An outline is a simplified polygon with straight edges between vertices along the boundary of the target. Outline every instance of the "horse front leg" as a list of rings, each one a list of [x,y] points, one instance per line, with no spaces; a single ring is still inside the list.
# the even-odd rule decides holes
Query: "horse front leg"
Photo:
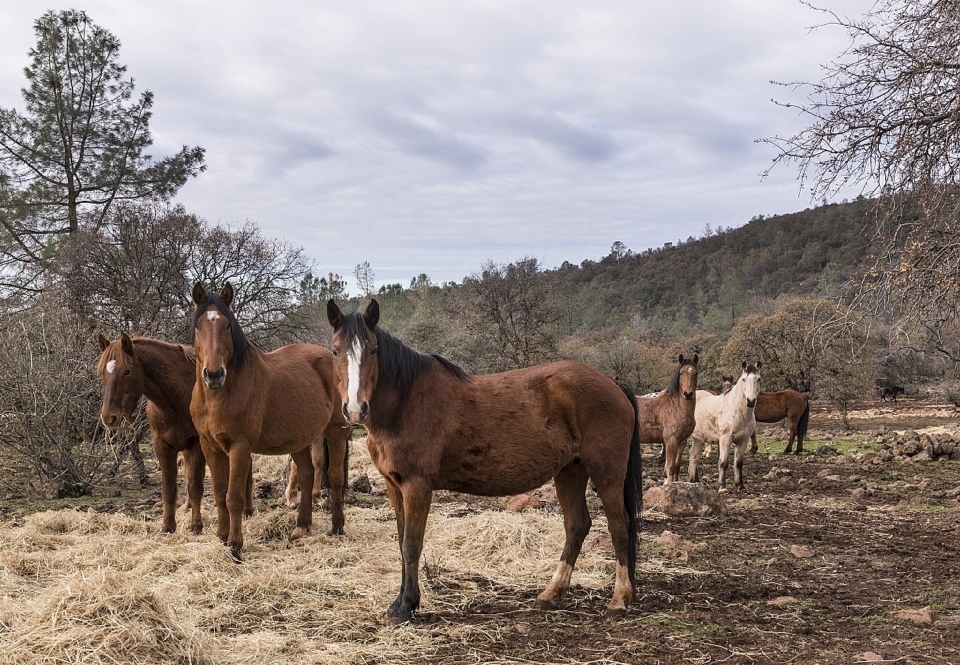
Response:
[[[392,623],[401,623],[412,619],[420,604],[419,569],[419,562],[422,551],[425,529],[432,499],[432,491],[427,484],[418,479],[404,479],[401,489],[403,509],[403,535],[401,545],[401,552],[403,563],[401,594],[387,612],[387,619]]]
[[[688,467],[688,482],[694,483],[699,482],[698,464],[704,444],[703,440],[693,436],[693,442],[690,453]]]
[[[750,438],[751,442],[751,446],[750,451],[752,453],[758,453],[758,444],[756,434],[756,432],[752,433]],[[789,451],[789,444],[788,446],[788,453]]]
[[[298,539],[309,534],[312,524],[313,503],[311,499],[315,477],[309,446],[290,455],[296,465],[298,479],[300,487],[300,499],[296,527],[290,535],[290,540]]]
[[[732,439],[721,438],[718,444],[718,455],[719,453],[718,468],[719,476],[718,485],[720,490],[726,490],[726,475],[729,464],[729,454],[732,443]]]
[[[242,526],[244,512],[251,497],[250,476],[252,469],[252,458],[249,445],[242,441],[236,441],[231,445],[228,455],[228,483],[225,502],[229,517],[229,530],[227,542],[231,555],[235,560],[240,561],[244,541]]]
[[[176,532],[177,484],[177,452],[167,441],[160,437],[154,437],[153,446],[160,470],[161,477],[162,520],[161,534],[171,534]]]
[[[201,535],[203,526],[202,522],[201,509],[206,463],[200,444],[195,444],[186,448],[182,452],[184,463],[184,470],[188,500],[187,504],[190,508],[191,514],[190,530],[196,535]]]
[[[735,488],[740,491],[746,490],[743,479],[743,466],[747,444],[747,440],[745,438],[744,440],[735,444],[734,472]]]
[[[347,479],[346,463],[351,429],[334,425],[327,430],[321,444],[326,451],[324,468],[326,468],[329,487],[328,493],[331,516],[331,535],[344,535],[345,516],[344,509],[344,496]]]
[[[230,517],[226,502],[226,497],[229,484],[229,476],[230,468],[228,455],[217,447],[215,443],[202,439],[201,441],[202,451],[210,470],[212,488],[218,515],[217,536],[222,543],[226,544],[228,540],[230,527]]]

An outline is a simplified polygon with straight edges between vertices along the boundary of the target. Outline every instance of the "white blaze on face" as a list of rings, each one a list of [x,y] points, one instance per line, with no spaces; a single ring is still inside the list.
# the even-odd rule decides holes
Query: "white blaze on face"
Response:
[[[363,347],[360,339],[355,339],[347,352],[348,376],[347,394],[348,400],[347,408],[350,419],[355,421],[359,420],[360,407],[358,395],[360,385],[360,369]]]
[[[117,361],[115,360],[110,360],[106,365],[106,371],[108,374],[112,374],[115,370],[116,369]]]
[[[220,318],[220,313],[215,310],[209,310],[205,313],[209,321],[215,321]]]

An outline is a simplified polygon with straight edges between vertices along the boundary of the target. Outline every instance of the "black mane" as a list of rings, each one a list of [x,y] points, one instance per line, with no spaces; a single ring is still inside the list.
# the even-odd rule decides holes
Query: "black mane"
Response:
[[[680,372],[684,366],[696,364],[690,359],[685,359],[682,364],[680,364],[674,372],[667,387],[664,392],[667,395],[676,395],[679,391],[679,384]]]
[[[228,363],[234,369],[242,367],[245,363],[251,352],[252,345],[242,330],[235,316],[229,306],[216,293],[209,293],[203,301],[197,305],[192,318],[191,333],[191,344],[194,343],[196,327],[200,315],[211,307],[215,307],[228,320],[233,344],[233,354]]]
[[[436,361],[461,382],[469,382],[469,375],[458,366],[441,356],[434,354],[430,355],[422,353],[410,347],[381,328],[375,327],[378,343],[378,363],[379,371],[378,384],[395,388],[404,396],[420,374],[430,367],[432,359]],[[365,342],[367,334],[367,326],[361,312],[354,312],[344,316],[342,327],[347,345],[351,346],[356,339]]]

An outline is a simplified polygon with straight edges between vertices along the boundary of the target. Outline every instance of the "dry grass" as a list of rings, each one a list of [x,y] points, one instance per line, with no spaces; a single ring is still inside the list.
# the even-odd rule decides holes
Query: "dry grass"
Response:
[[[293,545],[286,541],[296,516],[285,508],[261,511],[245,523],[245,563],[236,565],[216,538],[213,506],[204,506],[204,535],[158,535],[159,523],[126,515],[64,510],[33,514],[20,526],[0,525],[0,664],[51,663],[407,663],[428,661],[439,650],[484,638],[482,625],[458,622],[388,627],[381,616],[399,589],[400,563],[392,508],[386,503],[378,507],[347,507],[347,537],[324,536],[330,517],[318,512],[313,534]],[[435,505],[428,524],[421,577],[424,612],[469,612],[469,605],[515,593],[531,600],[549,580],[564,540],[560,515],[541,512],[519,514],[491,511],[471,513],[452,503]],[[597,517],[574,576],[574,582],[605,597],[612,592],[612,555],[602,516]],[[366,471],[376,485],[380,478],[371,467],[362,442],[354,442],[351,476]],[[520,599],[518,607],[526,612],[530,603]],[[662,569],[662,562],[646,561],[647,565]]]

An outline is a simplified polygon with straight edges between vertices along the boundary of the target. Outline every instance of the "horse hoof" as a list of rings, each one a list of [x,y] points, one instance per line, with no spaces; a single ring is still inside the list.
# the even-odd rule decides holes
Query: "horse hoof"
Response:
[[[345,532],[343,526],[337,527],[331,529],[327,534],[329,536],[345,536]]]
[[[159,534],[163,535],[167,535],[174,534],[176,530],[175,525],[163,525]]]
[[[239,564],[244,563],[239,549],[233,548],[229,548],[229,555],[233,562]]]
[[[536,609],[543,611],[554,611],[557,607],[556,603],[553,601],[545,599],[537,598],[534,604]]]
[[[624,618],[627,614],[626,608],[607,608],[605,614],[606,618],[611,620]]]
[[[293,541],[302,538],[306,536],[310,533],[310,527],[296,527],[290,535],[289,540]]]
[[[249,508],[245,508],[243,512],[243,517],[248,518],[254,515],[255,513],[255,509],[251,507]]]
[[[203,529],[202,523],[200,524],[196,524],[191,526],[191,530],[194,535],[201,535],[202,533],[202,527]]]

